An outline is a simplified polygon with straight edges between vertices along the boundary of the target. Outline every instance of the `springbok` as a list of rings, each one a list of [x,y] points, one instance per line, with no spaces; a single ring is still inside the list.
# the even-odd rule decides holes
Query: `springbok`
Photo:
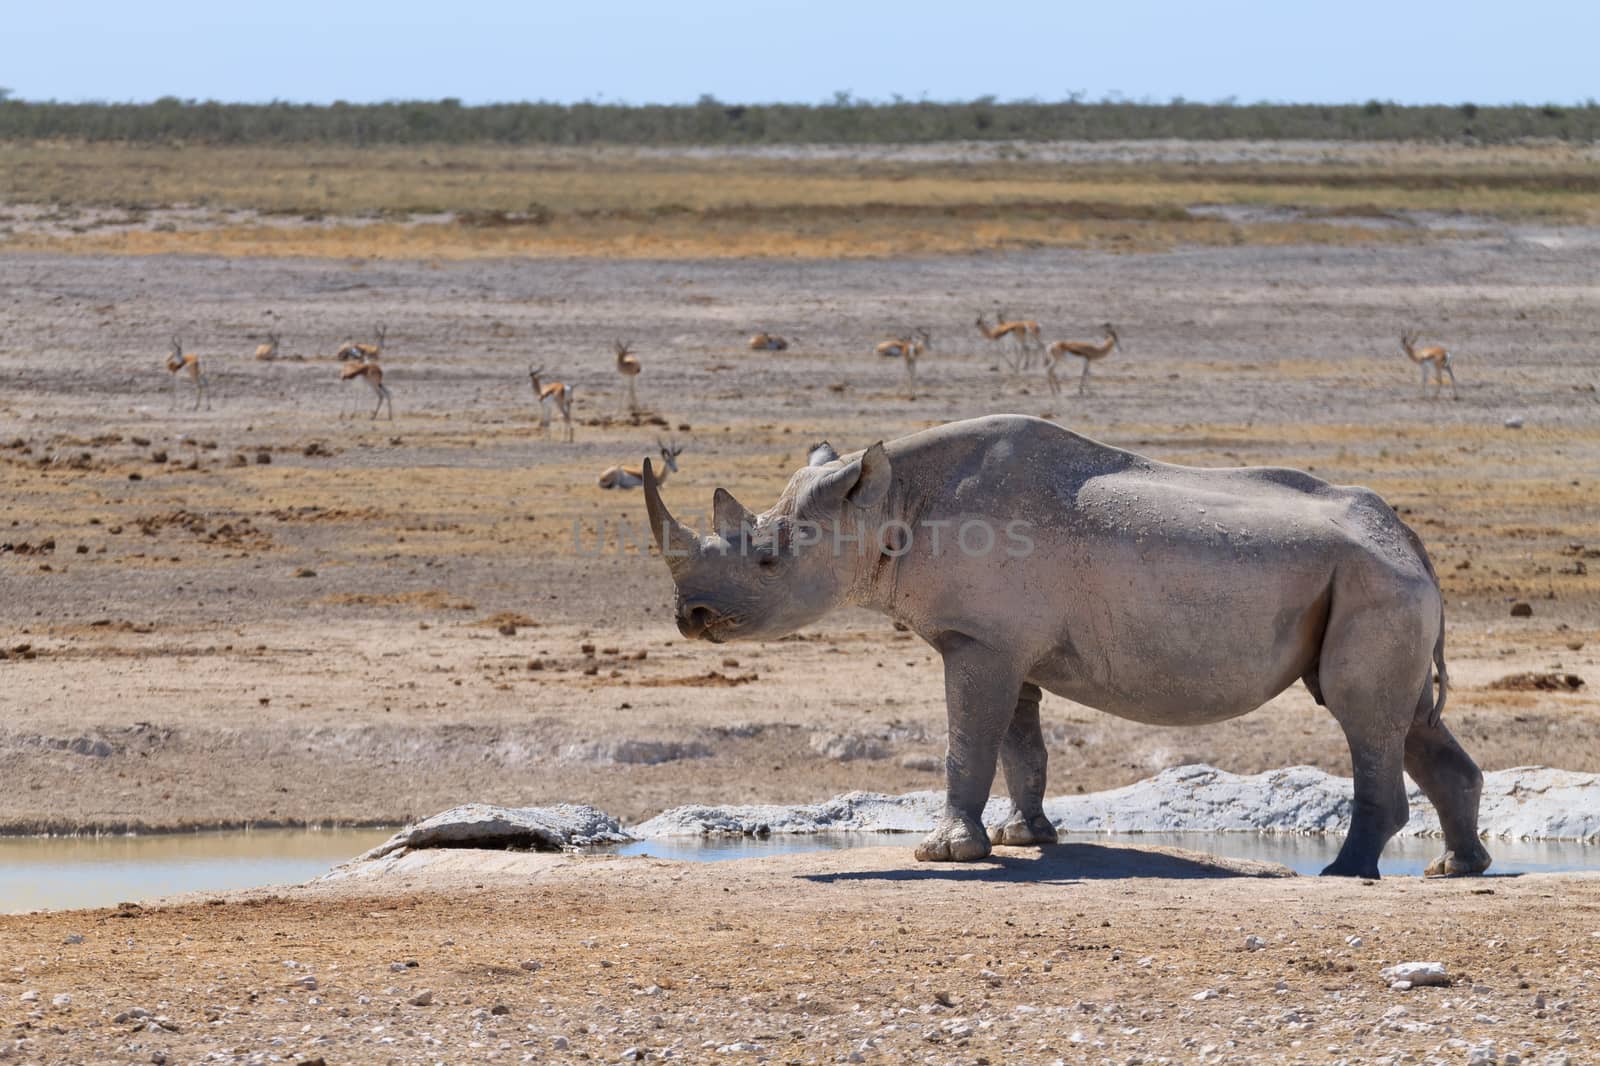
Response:
[[[779,335],[760,332],[749,337],[748,346],[750,350],[759,351],[763,350],[772,351],[783,351],[788,349],[791,341]]]
[[[991,341],[1001,341],[1009,338],[1017,349],[1018,357],[1015,363],[1007,361],[1012,370],[1031,368],[1033,351],[1041,346],[1039,322],[1032,320],[1007,320],[1003,311],[998,316],[993,327],[988,326],[982,313],[977,316],[976,325],[985,338]]]
[[[1084,367],[1081,377],[1078,391],[1080,395],[1086,393],[1092,363],[1106,356],[1119,345],[1118,334],[1109,322],[1102,326],[1106,337],[1099,343],[1068,341],[1055,341],[1046,348],[1044,357],[1047,378],[1052,394],[1060,394],[1060,384],[1056,375],[1057,364],[1066,356],[1075,356],[1084,359]]]
[[[643,484],[643,476],[642,467],[626,467],[618,465],[605,469],[597,479],[597,485],[603,489],[631,489],[639,487]],[[685,449],[675,443],[665,443],[657,439],[657,449],[664,466],[655,479],[658,483],[666,479],[669,473],[677,471],[677,458]]]
[[[633,355],[630,345],[619,341],[614,341],[614,351],[616,358],[616,372],[623,376],[626,383],[629,409],[630,413],[636,413],[638,409],[635,381],[641,371],[641,366],[637,358]]]
[[[912,337],[899,337],[881,342],[874,349],[875,354],[881,357],[896,358],[901,359],[906,372],[910,397],[915,400],[915,367],[918,360],[924,352],[931,350],[931,336],[926,329],[918,326]]]
[[[387,329],[386,325],[379,325],[376,334],[376,343],[370,344],[347,341],[336,350],[335,357],[340,361],[358,360],[366,363],[380,358],[385,341]]]
[[[272,361],[278,358],[280,337],[276,332],[271,331],[267,332],[267,342],[257,346],[254,353],[254,358],[259,361]]]
[[[171,406],[176,407],[178,395],[178,376],[183,373],[189,378],[195,389],[195,397],[194,410],[198,410],[203,398],[207,410],[211,409],[209,398],[207,379],[201,368],[200,359],[197,355],[183,353],[180,339],[175,334],[171,339],[171,350],[164,364],[171,377],[172,383],[172,399]]]
[[[1419,335],[1414,331],[1403,331],[1400,338],[1403,349],[1409,358],[1421,366],[1421,388],[1425,396],[1430,367],[1436,378],[1436,397],[1441,395],[1445,376],[1449,376],[1453,399],[1458,399],[1451,354],[1442,346],[1413,347]]]
[[[363,360],[341,369],[340,380],[346,382],[359,378],[365,381],[378,399],[370,419],[375,420],[380,410],[388,404],[388,420],[393,421],[392,397],[389,389],[383,382],[383,371],[376,361]]]
[[[574,388],[560,382],[541,384],[540,378],[544,371],[543,367],[536,368],[530,367],[529,375],[534,395],[540,406],[540,433],[548,433],[553,408],[563,418],[566,440],[570,442],[575,438],[571,416]]]

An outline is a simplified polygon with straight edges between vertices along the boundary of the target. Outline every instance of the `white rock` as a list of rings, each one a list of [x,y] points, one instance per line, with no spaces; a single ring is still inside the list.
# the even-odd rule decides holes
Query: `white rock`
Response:
[[[1215,989],[1207,989],[1195,994],[1191,998],[1196,1001],[1207,1001],[1217,998],[1219,994]]]
[[[37,1002],[40,998],[40,993],[36,990],[26,990],[18,996],[20,1002]]]
[[[52,997],[51,1003],[53,1007],[60,1008],[64,1008],[72,1005],[72,998],[70,994],[62,993]]]
[[[1256,951],[1264,949],[1268,943],[1258,935],[1249,935],[1245,937],[1244,946],[1247,951]]]
[[[409,1005],[420,1007],[425,1007],[431,1005],[433,1001],[433,993],[429,990],[425,989],[410,997],[407,1001]]]
[[[356,863],[375,860],[403,850],[447,846],[476,846],[486,848],[514,846],[559,850],[564,847],[628,841],[630,837],[623,833],[617,820],[593,807],[563,804],[545,808],[507,808],[475,803],[458,806],[401,830],[387,841],[357,858]]]
[[[1346,939],[1347,945],[1352,948],[1361,948],[1364,944],[1363,938],[1358,935],[1352,935]]]
[[[1307,766],[1239,776],[1198,763],[1166,770],[1147,780],[1115,790],[1046,799],[1045,813],[1061,832],[1265,832],[1341,834],[1348,828],[1353,782]],[[690,806],[672,809],[628,830],[638,838],[719,834],[851,832],[925,832],[935,825],[945,804],[943,792],[926,791],[894,796],[854,791],[817,804],[792,806],[766,805]],[[1565,839],[1600,843],[1600,775],[1530,766],[1485,773],[1479,824],[1486,837],[1514,839]],[[1407,780],[1412,816],[1402,833],[1413,836],[1440,837],[1437,814],[1417,787]],[[994,798],[982,817],[986,824],[1000,824],[1012,811],[1008,799]]]
[[[1394,988],[1406,989],[1422,986],[1447,986],[1452,983],[1444,964],[1440,962],[1405,962],[1382,970],[1379,975]]]
[[[85,942],[85,937],[81,934],[70,934],[63,940],[63,944],[68,945],[78,945]]]
[[[1525,423],[1523,416],[1517,415],[1508,417],[1503,422],[1504,427],[1510,429],[1522,429]]]

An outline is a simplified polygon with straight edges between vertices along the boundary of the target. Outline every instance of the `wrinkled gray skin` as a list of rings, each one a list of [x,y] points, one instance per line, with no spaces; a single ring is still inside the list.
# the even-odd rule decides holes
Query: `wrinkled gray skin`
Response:
[[[1408,819],[1404,769],[1438,809],[1447,847],[1429,874],[1477,874],[1491,863],[1476,834],[1481,772],[1438,718],[1445,699],[1442,597],[1420,540],[1375,493],[1279,468],[1200,469],[1162,464],[1024,416],[995,416],[944,425],[797,471],[773,508],[751,515],[722,488],[714,494],[714,532],[699,536],[671,518],[647,462],[644,489],[651,524],[677,586],[677,621],[684,636],[714,641],[776,639],[850,603],[873,608],[908,626],[939,651],[944,663],[948,717],[947,802],[941,823],[915,850],[921,861],[982,859],[992,846],[1053,844],[1057,833],[1042,811],[1047,756],[1038,716],[1042,689],[1133,721],[1158,725],[1204,725],[1246,714],[1300,679],[1344,728],[1355,769],[1351,831],[1327,874],[1375,877],[1384,845]],[[979,820],[999,763],[1015,810],[1009,821],[987,833]]]

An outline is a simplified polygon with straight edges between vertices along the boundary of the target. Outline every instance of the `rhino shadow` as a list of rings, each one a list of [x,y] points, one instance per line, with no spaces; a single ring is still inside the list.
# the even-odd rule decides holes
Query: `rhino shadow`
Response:
[[[987,859],[973,863],[920,863],[902,868],[803,875],[803,879],[820,883],[867,881],[969,881],[999,883],[1068,884],[1094,880],[1136,878],[1193,879],[1297,877],[1296,872],[1275,863],[1229,859],[1169,848],[1120,847],[1100,844],[1072,842],[1036,849],[999,849]]]

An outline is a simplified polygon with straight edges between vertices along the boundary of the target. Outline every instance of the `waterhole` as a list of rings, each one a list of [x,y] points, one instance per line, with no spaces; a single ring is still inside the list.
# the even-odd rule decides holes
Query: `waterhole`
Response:
[[[0,913],[99,907],[178,893],[214,891],[302,883],[388,839],[389,830],[265,830],[123,837],[0,839]],[[755,858],[858,847],[904,848],[908,865],[919,833],[823,833],[748,837],[666,837],[586,850],[591,854],[650,857],[697,862]],[[1338,852],[1338,837],[1228,833],[1068,834],[1064,843],[1171,847],[1223,857],[1276,862],[1303,874],[1316,875]],[[1491,874],[1600,870],[1600,846],[1560,841],[1488,841],[1495,862]],[[1386,848],[1380,867],[1386,876],[1418,876],[1442,847],[1437,839],[1398,838]]]

